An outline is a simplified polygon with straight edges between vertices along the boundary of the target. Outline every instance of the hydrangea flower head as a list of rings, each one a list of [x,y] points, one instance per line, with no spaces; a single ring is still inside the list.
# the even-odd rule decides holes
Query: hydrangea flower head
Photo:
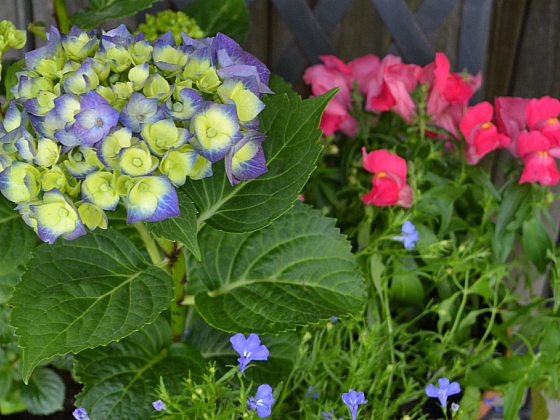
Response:
[[[267,360],[269,355],[269,351],[263,344],[262,346],[258,334],[251,333],[247,339],[243,334],[239,333],[230,338],[230,341],[234,349],[240,356],[237,360],[240,363],[239,372],[243,372],[251,360]]]
[[[256,397],[251,396],[247,402],[249,410],[257,410],[257,415],[261,418],[265,418],[270,416],[271,412],[271,406],[275,400],[272,395],[272,389],[270,385],[266,384],[263,384],[258,387]]]
[[[449,379],[445,378],[439,378],[438,381],[438,387],[432,384],[430,384],[426,387],[425,392],[428,397],[438,398],[441,405],[444,409],[447,407],[447,400],[448,396],[457,394],[461,392],[460,386],[458,382],[454,382],[450,383]]]
[[[347,393],[342,394],[342,399],[344,403],[348,406],[351,414],[352,420],[355,420],[359,406],[368,402],[365,398],[363,392],[357,392],[352,389]]]
[[[270,73],[262,63],[225,35],[197,40],[185,34],[176,38],[168,31],[150,42],[140,34],[134,36],[122,25],[100,35],[73,27],[68,35],[51,28],[44,46],[26,54],[26,68],[17,74],[18,82],[11,90],[15,99],[8,103],[6,117],[0,126],[0,193],[13,202],[28,224],[36,230],[40,238],[50,243],[60,237],[71,239],[86,233],[84,229],[107,228],[107,211],[114,211],[120,205],[126,207],[128,223],[158,221],[179,215],[178,195],[175,188],[184,184],[187,179],[199,180],[213,175],[212,164],[224,159],[231,185],[255,178],[266,171],[266,162],[261,145],[266,137],[259,130],[258,114],[263,110],[262,93],[271,93],[267,85]]]

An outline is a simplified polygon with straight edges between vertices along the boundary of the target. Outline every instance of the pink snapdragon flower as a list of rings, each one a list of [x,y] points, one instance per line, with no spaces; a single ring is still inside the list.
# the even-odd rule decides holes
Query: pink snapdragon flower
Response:
[[[519,133],[518,140],[518,154],[523,160],[525,165],[519,183],[536,182],[546,186],[551,186],[556,185],[560,177],[556,162],[555,157],[560,157],[560,147],[552,147],[548,138],[540,131],[535,130],[531,131],[523,131]]]
[[[482,77],[480,73],[476,76],[468,74],[450,73],[450,64],[445,54],[438,52],[434,61],[423,68],[419,76],[420,84],[429,83],[429,88],[427,106],[427,112],[432,118],[436,126],[440,127],[450,132],[453,136],[458,137],[458,128],[465,109],[474,92],[482,85]]]
[[[466,152],[467,162],[472,165],[478,163],[483,156],[493,150],[510,145],[511,139],[507,136],[498,132],[497,127],[491,122],[494,111],[492,105],[488,102],[482,102],[472,107],[468,108],[463,117],[460,124],[460,129],[468,145]]]
[[[407,170],[406,161],[397,155],[392,153],[385,149],[377,150],[367,153],[365,147],[362,149],[363,157],[362,164],[365,170],[374,174],[372,181],[372,190],[360,198],[364,203],[377,206],[388,206],[399,205],[408,209],[412,203],[412,189],[406,184]]]
[[[527,123],[529,130],[538,130],[549,139],[551,147],[555,147],[560,146],[560,123],[557,116],[560,114],[560,100],[546,96],[539,99],[530,99],[525,110]]]
[[[527,122],[526,121],[525,110],[530,99],[515,97],[496,97],[494,101],[495,113],[495,124],[499,132],[508,136],[511,140],[509,146],[506,146],[513,156],[518,157],[517,146],[517,139],[520,132],[526,129]]]
[[[373,54],[353,60],[349,65],[352,70],[357,81],[360,92],[365,95],[365,109],[375,113],[393,110],[403,117],[408,122],[414,113],[416,106],[410,94],[416,87],[418,74],[421,70],[419,66],[411,64],[402,64],[400,56],[388,55],[381,60]]]
[[[351,93],[353,77],[352,69],[340,59],[334,56],[326,55],[320,57],[324,64],[319,64],[308,67],[303,76],[303,80],[310,85],[314,96],[320,95],[338,86],[339,90],[335,96],[327,105],[322,117],[319,127],[323,130],[325,135],[331,135],[339,130],[350,137],[354,137],[357,133],[357,122],[349,113],[352,104]]]

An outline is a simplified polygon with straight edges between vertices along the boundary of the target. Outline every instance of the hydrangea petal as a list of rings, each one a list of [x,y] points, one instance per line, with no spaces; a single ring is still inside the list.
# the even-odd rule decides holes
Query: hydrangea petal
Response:
[[[152,222],[178,216],[180,213],[177,192],[167,177],[163,176],[140,177],[130,189],[126,198],[127,218],[127,224],[131,224],[140,221],[147,221]]]

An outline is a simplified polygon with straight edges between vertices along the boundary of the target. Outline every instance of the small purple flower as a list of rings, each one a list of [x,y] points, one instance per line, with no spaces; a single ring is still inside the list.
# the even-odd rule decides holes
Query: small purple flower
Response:
[[[310,385],[306,393],[306,396],[307,398],[318,399],[319,393],[316,391],[315,390],[313,385]]]
[[[83,96],[81,103],[81,111],[75,117],[75,122],[73,127],[75,135],[82,140],[82,144],[89,145],[93,145],[105,138],[111,129],[117,125],[119,117],[119,112],[114,108],[102,97],[96,91],[90,91]]]
[[[258,334],[251,333],[247,339],[240,333],[239,333],[229,339],[235,351],[241,355],[237,360],[240,363],[239,372],[243,372],[251,360],[267,360],[269,355],[269,351],[265,346],[261,344]]]
[[[167,407],[165,403],[160,399],[157,400],[152,403],[152,404],[155,410],[159,412],[159,411],[163,411],[167,409]]]
[[[459,404],[455,403],[452,403],[451,405],[451,409],[453,413],[456,413],[459,409],[460,408]]]
[[[334,323],[338,322],[339,318],[335,316],[332,316],[331,318],[331,322]]]
[[[334,415],[334,410],[329,411],[331,412],[323,411],[322,410],[321,415],[325,418],[323,419],[330,420],[336,420],[336,418]],[[344,420],[340,418],[339,418],[338,420]]]
[[[408,250],[412,250],[415,247],[416,243],[419,239],[419,235],[413,223],[407,220],[402,226],[400,235],[392,237],[392,239],[398,241],[403,242],[404,248]]]
[[[80,407],[73,411],[73,415],[76,420],[90,420],[88,416],[87,411],[82,407]]]
[[[427,397],[438,398],[442,407],[445,408],[447,407],[447,400],[448,396],[454,395],[460,393],[461,389],[459,383],[455,382],[450,383],[449,379],[445,378],[439,378],[438,383],[439,387],[435,387],[432,383],[428,385],[425,390]]]
[[[257,391],[256,398],[251,396],[247,402],[249,410],[256,410],[257,414],[260,418],[264,418],[270,416],[271,412],[271,406],[275,401],[272,395],[272,388],[267,384],[263,384],[258,387]]]
[[[342,394],[342,399],[344,403],[348,406],[352,416],[352,420],[356,419],[358,408],[359,405],[364,404],[368,402],[364,397],[364,392],[357,392],[352,389],[347,393]]]

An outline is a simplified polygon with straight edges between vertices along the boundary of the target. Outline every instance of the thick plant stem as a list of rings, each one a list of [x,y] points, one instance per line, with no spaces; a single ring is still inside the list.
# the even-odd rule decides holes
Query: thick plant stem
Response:
[[[69,19],[65,2],[65,0],[53,0],[54,17],[57,23],[58,28],[60,32],[65,34],[69,33],[70,29]]]
[[[173,342],[179,342],[183,335],[185,328],[188,307],[182,304],[185,294],[184,288],[186,283],[186,265],[184,253],[176,248],[177,243],[174,242],[175,247],[174,254],[171,255],[176,257],[169,260],[172,265],[172,275],[174,287],[174,297],[170,307],[172,339]]]

